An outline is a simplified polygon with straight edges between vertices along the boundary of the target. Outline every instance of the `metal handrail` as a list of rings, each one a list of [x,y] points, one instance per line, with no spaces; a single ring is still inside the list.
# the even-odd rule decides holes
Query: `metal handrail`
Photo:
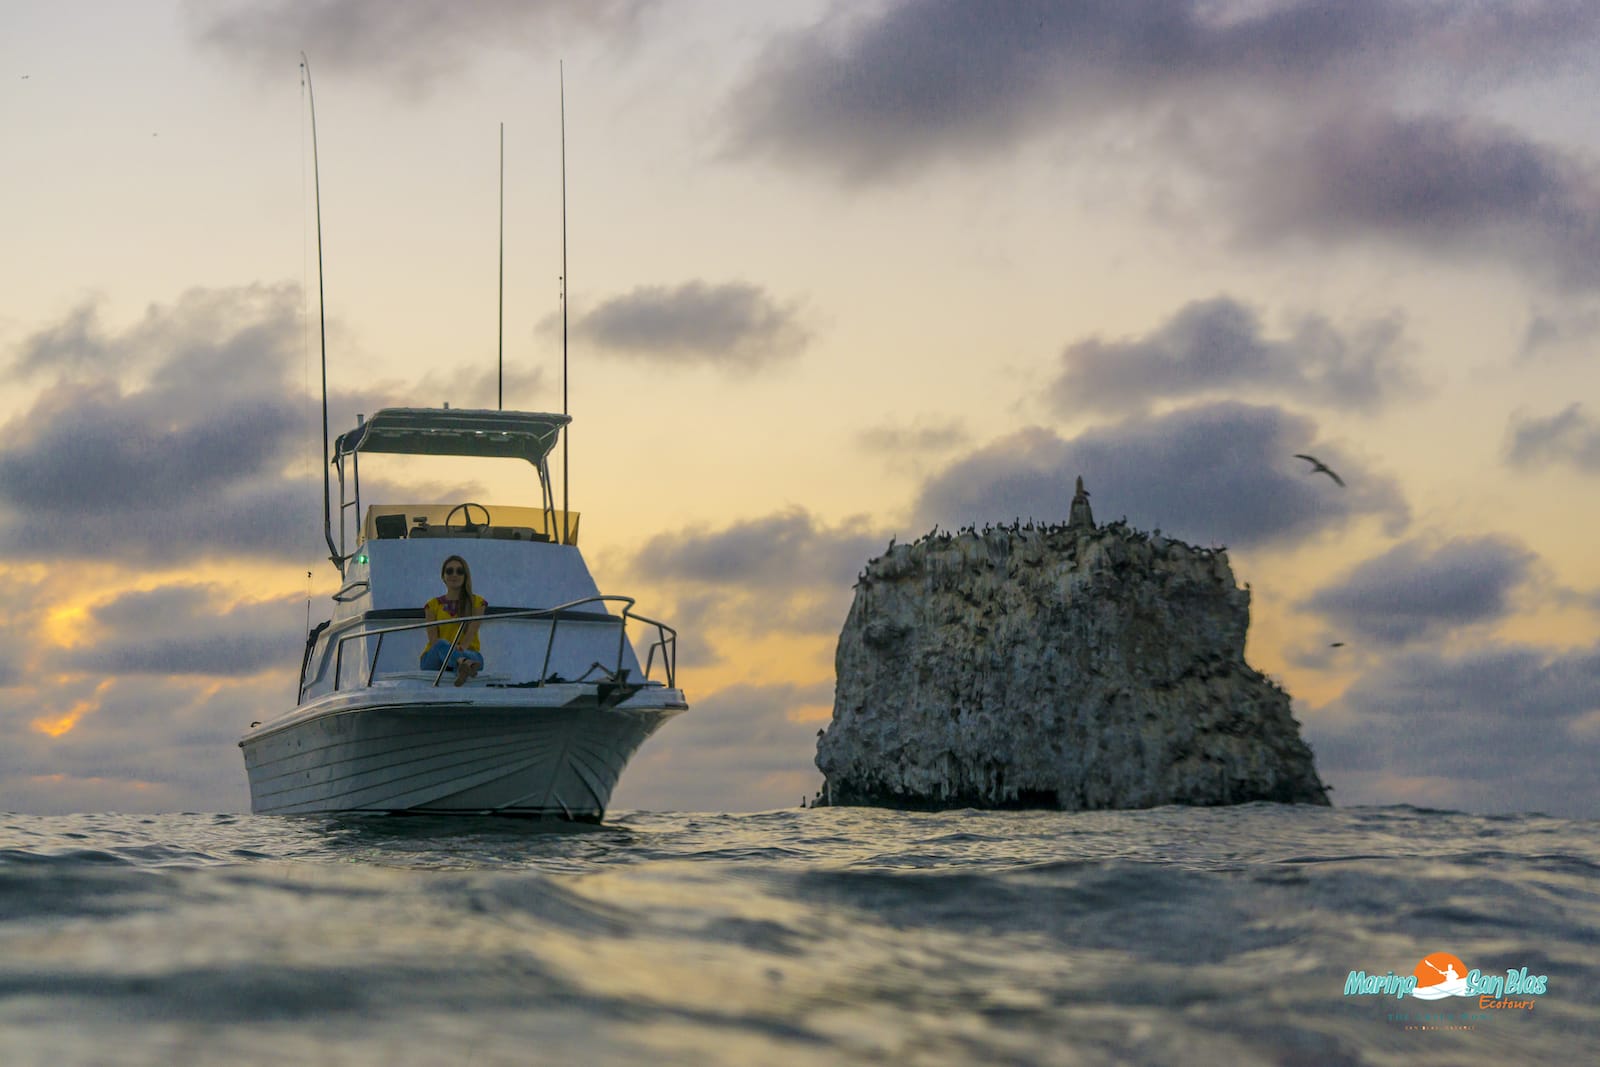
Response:
[[[446,625],[458,624],[445,660],[455,651],[468,623],[482,623],[549,618],[552,624],[536,687],[545,686],[556,633],[562,621],[560,614],[586,604],[616,601],[626,604],[621,615],[586,621],[615,621],[619,626],[617,662],[613,677],[621,676],[628,621],[633,620],[656,628],[656,639],[649,647],[644,677],[649,679],[656,652],[660,650],[668,688],[675,688],[676,629],[633,612],[635,598],[615,594],[590,596],[548,608],[523,610],[452,618]],[[374,628],[363,627],[337,637],[334,647],[333,690],[341,690],[343,652],[346,641],[376,636],[378,640],[367,672],[366,687],[373,685],[384,636],[392,633],[422,630],[440,624],[442,620],[424,620]],[[439,685],[444,673],[442,664],[433,681],[434,688]]]

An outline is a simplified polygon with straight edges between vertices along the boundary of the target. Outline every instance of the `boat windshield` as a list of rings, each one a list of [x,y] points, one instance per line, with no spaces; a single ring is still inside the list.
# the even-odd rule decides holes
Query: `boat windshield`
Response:
[[[535,541],[553,541],[562,527],[563,511],[547,512],[543,508],[492,504],[374,504],[367,509],[358,544],[372,540],[411,537],[478,537],[488,539]],[[576,512],[567,512],[568,544],[577,544],[581,514]]]

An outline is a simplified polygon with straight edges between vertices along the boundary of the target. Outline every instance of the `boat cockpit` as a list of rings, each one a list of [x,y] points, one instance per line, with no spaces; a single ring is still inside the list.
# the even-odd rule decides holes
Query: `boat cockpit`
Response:
[[[330,694],[382,684],[417,682],[437,688],[444,671],[421,673],[416,668],[428,625],[421,606],[438,593],[441,561],[454,554],[468,560],[474,591],[490,603],[478,632],[490,669],[479,677],[483,686],[516,688],[601,676],[611,686],[663,685],[649,680],[657,658],[666,672],[666,688],[674,688],[675,630],[634,612],[632,598],[600,593],[576,546],[580,515],[556,506],[546,459],[569,420],[565,415],[446,409],[383,409],[338,439],[331,465],[338,475],[337,521],[330,487],[326,497],[327,543],[344,581],[334,600],[334,618],[309,634],[299,693],[302,704]],[[478,502],[373,504],[362,514],[360,456],[370,453],[524,459],[534,467],[538,481],[538,506],[516,506]],[[642,665],[629,640],[630,623],[650,640]]]

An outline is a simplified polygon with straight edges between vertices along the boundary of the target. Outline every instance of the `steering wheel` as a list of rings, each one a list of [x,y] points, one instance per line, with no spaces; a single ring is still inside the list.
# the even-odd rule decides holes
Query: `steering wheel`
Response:
[[[455,507],[447,514],[445,525],[449,529],[453,517],[459,512],[463,514],[463,529],[467,532],[475,532],[482,526],[488,526],[491,522],[489,510],[483,505],[475,502],[466,502]],[[483,514],[483,522],[479,524],[473,523],[470,510],[475,508]]]

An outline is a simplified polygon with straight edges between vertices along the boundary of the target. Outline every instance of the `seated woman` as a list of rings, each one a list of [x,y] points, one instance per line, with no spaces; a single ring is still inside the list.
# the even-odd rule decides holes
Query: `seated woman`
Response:
[[[465,559],[453,554],[442,563],[441,576],[446,588],[444,595],[429,600],[424,607],[425,618],[431,623],[427,628],[428,647],[421,656],[421,670],[438,671],[442,667],[456,672],[455,685],[460,687],[477,674],[484,664],[478,634],[481,622],[456,623],[445,621],[454,618],[484,615],[487,610],[486,600],[473,594],[470,571]],[[465,630],[457,641],[456,634],[464,626]]]

